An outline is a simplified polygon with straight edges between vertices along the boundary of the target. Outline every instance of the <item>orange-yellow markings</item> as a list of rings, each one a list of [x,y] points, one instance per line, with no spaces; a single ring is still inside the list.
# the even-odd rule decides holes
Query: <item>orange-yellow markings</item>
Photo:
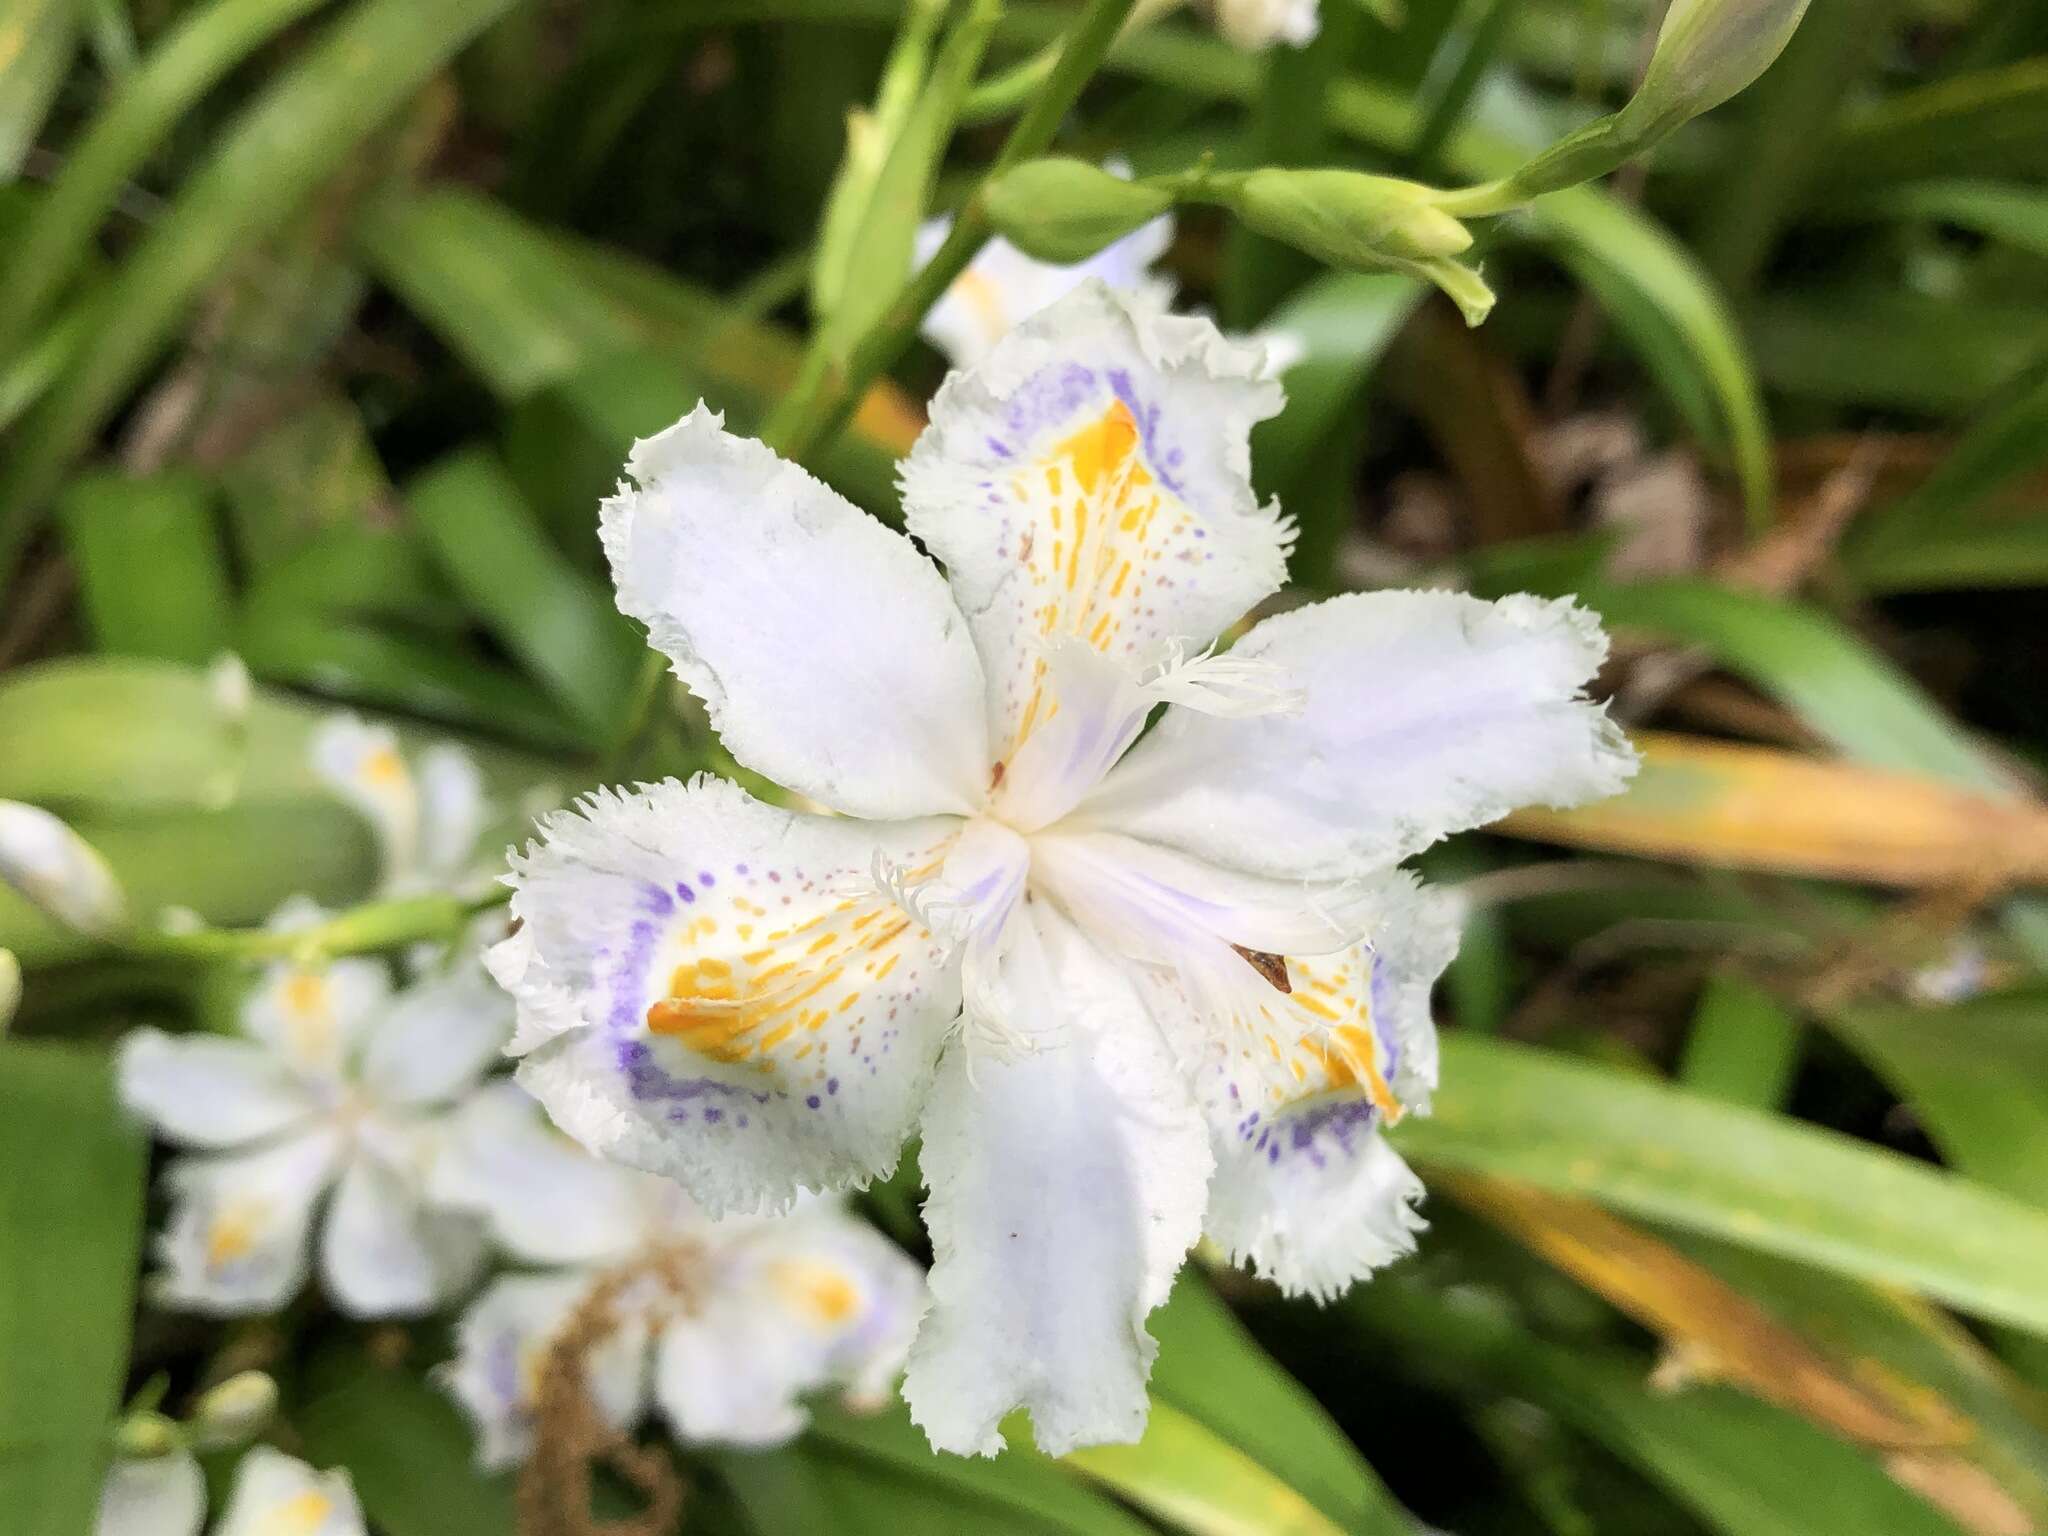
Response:
[[[845,980],[848,964],[859,954],[878,955],[913,927],[907,918],[881,922],[893,909],[869,900],[839,902],[775,935],[784,941],[798,939],[824,925],[800,956],[762,965],[783,951],[772,945],[743,952],[736,957],[747,974],[739,975],[731,958],[693,953],[671,971],[666,995],[652,1004],[644,1017],[648,1029],[712,1059],[733,1063],[767,1056],[799,1030],[818,1031],[835,1012],[849,1012],[861,997],[854,987],[832,1007],[804,1008],[805,1003]],[[687,948],[717,928],[710,919],[694,919],[677,938]],[[880,981],[902,956],[892,951],[878,965],[871,959],[863,965],[864,973]],[[936,870],[939,861],[930,861],[912,876]],[[813,1047],[807,1044],[794,1055],[805,1056]],[[773,1069],[765,1058],[759,1064],[764,1071]]]
[[[1032,610],[1042,636],[1063,629],[1107,653],[1124,623],[1120,607],[1147,553],[1147,541],[1164,501],[1160,489],[1142,461],[1140,432],[1130,408],[1120,400],[1049,448],[1034,473],[1021,472],[1013,484],[1023,506],[1041,508],[1054,537],[1048,562],[1031,562],[1032,528],[1019,539],[1019,552],[1049,600]],[[1012,746],[1013,752],[1048,715],[1039,710],[1045,674],[1042,662],[1034,666],[1026,702]]]

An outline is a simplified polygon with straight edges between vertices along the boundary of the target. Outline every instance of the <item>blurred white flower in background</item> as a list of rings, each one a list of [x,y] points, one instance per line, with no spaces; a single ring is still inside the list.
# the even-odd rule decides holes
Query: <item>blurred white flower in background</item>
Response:
[[[368,1536],[366,1523],[346,1470],[319,1472],[298,1459],[266,1446],[256,1446],[241,1457],[226,1510],[213,1529],[213,1536]],[[176,1450],[157,1456],[117,1460],[103,1485],[95,1536],[199,1536],[205,1514],[205,1482],[197,1462],[187,1450]]]
[[[326,719],[312,737],[311,752],[315,775],[369,821],[377,837],[382,865],[379,894],[396,896],[467,887],[496,871],[479,860],[479,841],[492,815],[481,771],[472,754],[449,742],[422,751],[416,764],[406,760],[394,731],[342,712]]]
[[[975,366],[1013,328],[1093,278],[1139,304],[1164,313],[1174,302],[1177,287],[1170,278],[1151,272],[1151,266],[1172,246],[1176,225],[1170,213],[1152,221],[1076,265],[1059,265],[1032,258],[1001,237],[992,238],[925,316],[921,333],[958,368]],[[943,244],[953,220],[943,217],[927,221],[918,232],[913,260],[920,269]],[[1112,160],[1103,168],[1128,179],[1129,166]]]
[[[568,1327],[589,1338],[578,1354],[590,1399],[613,1427],[630,1431],[653,1401],[683,1443],[780,1444],[804,1426],[800,1397],[829,1384],[859,1403],[883,1401],[901,1370],[922,1304],[922,1272],[885,1238],[829,1201],[809,1202],[788,1218],[707,1220],[675,1183],[597,1160],[544,1124],[538,1106],[516,1085],[504,1082],[466,1104],[433,1175],[435,1197],[477,1211],[504,1252],[535,1269],[500,1277],[470,1306],[459,1328],[459,1352],[444,1379],[478,1425],[480,1460],[492,1467],[522,1460],[533,1446],[537,1392],[550,1350]]]
[[[60,923],[97,937],[111,937],[128,925],[127,905],[119,882],[101,855],[63,820],[37,806],[0,799],[0,880],[13,887],[23,898]]]
[[[1313,40],[1320,30],[1319,0],[1206,0],[1206,6],[1224,40],[1240,50],[1259,52],[1281,43],[1298,48]]]
[[[1046,1450],[1140,1435],[1153,1342],[1143,1326],[1201,1233],[1292,1291],[1327,1295],[1412,1247],[1420,1186],[1379,1133],[1404,1108],[1424,1108],[1437,1071],[1429,987],[1456,944],[1446,912],[1395,864],[1441,837],[1528,803],[1575,804],[1619,789],[1634,755],[1584,689],[1606,651],[1595,617],[1565,603],[1426,592],[1352,594],[1266,620],[1220,657],[1210,642],[1282,584],[1292,529],[1249,485],[1249,430],[1282,404],[1259,350],[1089,283],[1009,333],[977,368],[948,380],[902,473],[907,527],[933,558],[703,409],[635,449],[601,526],[623,610],[646,623],[741,764],[841,815],[794,815],[711,778],[591,795],[515,860],[517,932],[490,959],[519,1002],[520,1077],[562,1127],[602,1155],[679,1179],[711,1214],[769,1209],[883,1175],[919,1129],[936,1265],[905,1391],[937,1447],[993,1453],[1003,1416],[1024,1405]]]
[[[315,1208],[329,1191],[318,1250],[323,1287],[343,1311],[363,1317],[421,1313],[444,1301],[476,1274],[482,1236],[472,1218],[429,1208],[423,1187],[447,1110],[472,1092],[505,1043],[511,1017],[504,998],[472,964],[394,993],[382,962],[345,958],[320,967],[281,961],[266,970],[240,1011],[240,1038],[138,1029],[123,1039],[117,1064],[121,1099],[165,1140],[196,1153],[173,1161],[166,1176],[175,1207],[158,1244],[154,1296],[167,1305],[216,1314],[276,1311],[305,1283]],[[300,926],[311,909],[296,905],[280,916],[284,926]]]

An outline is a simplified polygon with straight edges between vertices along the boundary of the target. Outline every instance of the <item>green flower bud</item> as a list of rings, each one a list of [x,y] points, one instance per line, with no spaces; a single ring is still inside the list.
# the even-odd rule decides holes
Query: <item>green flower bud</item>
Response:
[[[22,973],[18,960],[11,950],[0,948],[0,1032],[4,1032],[11,1022],[18,1007],[22,993]]]
[[[1686,121],[1720,105],[1753,83],[1783,50],[1803,16],[1809,0],[1674,0],[1665,18],[1641,87],[1618,116],[1624,138],[1639,146],[1653,143]]]
[[[113,1441],[116,1456],[123,1458],[148,1458],[166,1455],[184,1448],[184,1436],[176,1422],[154,1409],[137,1409],[121,1419],[114,1430]]]
[[[1435,206],[1436,190],[1413,182],[1343,170],[1289,170],[1268,167],[1237,178],[1217,178],[1229,202],[1248,226],[1338,267],[1375,269],[1401,261],[1430,261],[1458,255],[1470,247],[1473,238],[1459,221]]]
[[[1078,159],[1049,157],[1024,162],[992,182],[983,194],[985,211],[995,230],[1025,253],[1040,260],[1067,266],[1083,260],[1170,210],[1174,200],[1168,192],[1121,178]]]
[[[1402,271],[1435,284],[1457,304],[1468,324],[1479,325],[1491,308],[1495,298],[1477,271],[1453,259],[1471,247],[1472,237],[1463,224],[1435,204],[1441,193],[1417,183],[1341,170],[1267,170],[1209,178],[1198,195],[1232,206],[1247,226],[1339,268]]]

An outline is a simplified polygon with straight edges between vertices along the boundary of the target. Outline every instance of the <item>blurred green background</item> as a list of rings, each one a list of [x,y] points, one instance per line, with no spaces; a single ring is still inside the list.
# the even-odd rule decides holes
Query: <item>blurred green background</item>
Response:
[[[1422,860],[1469,899],[1464,946],[1438,998],[1446,1036],[1438,1114],[1395,1132],[1432,1189],[1421,1254],[1327,1308],[1192,1269],[1162,1315],[1152,1428],[1139,1446],[972,1464],[932,1456],[904,1417],[834,1413],[786,1451],[685,1457],[690,1532],[1454,1533],[2023,1536],[2048,1523],[2048,610],[2048,5],[2036,0],[1820,0],[1757,86],[1610,178],[1477,227],[1498,307],[1481,329],[1407,276],[1326,271],[1211,214],[1184,213],[1167,263],[1187,302],[1298,342],[1286,414],[1259,430],[1254,472],[1302,526],[1291,575],[1308,592],[1419,583],[1582,595],[1621,639],[1602,686],[1647,753],[1630,794],[1577,813],[1524,813]],[[309,725],[336,702],[478,750],[499,801],[730,764],[688,711],[641,712],[642,642],[610,602],[593,516],[630,443],[706,398],[747,431],[791,384],[803,349],[809,249],[855,107],[872,99],[901,5],[876,0],[0,0],[0,795],[59,811],[108,855],[138,906],[251,924],[298,890],[341,905],[370,893],[375,844],[305,766]],[[352,1326],[312,1306],[224,1328],[134,1307],[145,1234],[146,1146],[110,1103],[105,1048],[127,1026],[203,1013],[210,983],[187,968],[109,955],[0,888],[0,938],[29,976],[0,1064],[0,1529],[83,1530],[119,1405],[156,1377],[178,1402],[228,1363],[263,1363],[285,1387],[278,1443],[353,1473],[373,1523],[391,1536],[500,1536],[516,1528],[510,1488],[473,1473],[467,1427],[427,1378],[446,1329]],[[1060,151],[1135,166],[1347,165],[1452,185],[1494,176],[1629,94],[1663,13],[1656,0],[1326,0],[1316,42],[1251,56],[1184,14],[1126,38],[1061,128]],[[914,351],[814,463],[882,519],[942,361]],[[994,63],[1026,58],[1070,24],[1072,7],[1013,0],[997,25]],[[224,725],[202,669],[232,650],[260,684],[246,724]],[[942,207],[1002,142],[1001,121],[963,127],[938,184]],[[921,1253],[913,1175],[870,1196],[883,1227]]]

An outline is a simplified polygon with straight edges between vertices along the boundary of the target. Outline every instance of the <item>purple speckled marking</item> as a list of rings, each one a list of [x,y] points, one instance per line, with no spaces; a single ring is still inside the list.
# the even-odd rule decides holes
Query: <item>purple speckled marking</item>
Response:
[[[998,457],[1007,460],[1013,456],[1013,450],[1009,445],[992,435],[985,437],[985,443],[988,449]]]
[[[826,1091],[828,1095],[836,1095],[839,1088],[839,1080],[835,1077],[828,1077],[826,1085]]]
[[[699,886],[706,889],[713,888],[717,882],[710,871],[700,871],[697,878]]]
[[[1318,1103],[1295,1116],[1287,1127],[1288,1150],[1292,1155],[1305,1156],[1319,1169],[1327,1166],[1329,1152],[1335,1150],[1347,1158],[1357,1155],[1356,1137],[1376,1124],[1376,1114],[1370,1103],[1362,1095]]]
[[[1117,397],[1130,411],[1138,428],[1145,456],[1159,482],[1185,502],[1185,487],[1175,473],[1185,460],[1181,449],[1164,447],[1159,439],[1160,412],[1157,406],[1147,406],[1137,394],[1129,374],[1122,369],[1109,371],[1108,380]]]
[[[808,1108],[815,1110],[821,1108],[821,1100],[819,1096],[815,1094],[806,1096],[805,1103]]]
[[[1394,979],[1391,967],[1384,964],[1376,953],[1368,949],[1365,954],[1365,963],[1371,968],[1367,995],[1371,1022],[1385,1059],[1383,1074],[1390,1084],[1399,1072],[1402,1060],[1402,1052],[1395,1021]]]
[[[607,1027],[612,1039],[615,1060],[634,1099],[646,1103],[666,1103],[672,1120],[687,1118],[696,1102],[705,1099],[747,1100],[763,1105],[783,1095],[772,1091],[749,1090],[705,1076],[679,1077],[666,1070],[655,1058],[650,1044],[643,1038],[645,975],[665,918],[675,911],[675,900],[659,886],[643,886],[641,906],[652,915],[633,924],[627,943],[612,972]],[[688,901],[687,886],[676,889]],[[742,1113],[736,1122],[743,1127],[747,1119]],[[716,1124],[716,1117],[707,1112],[705,1119]]]
[[[686,883],[678,882],[675,887],[676,895],[686,903],[693,903],[696,899],[696,892]]]
[[[734,866],[734,871],[737,876],[746,877],[749,873],[749,866],[744,863],[739,863]]]

